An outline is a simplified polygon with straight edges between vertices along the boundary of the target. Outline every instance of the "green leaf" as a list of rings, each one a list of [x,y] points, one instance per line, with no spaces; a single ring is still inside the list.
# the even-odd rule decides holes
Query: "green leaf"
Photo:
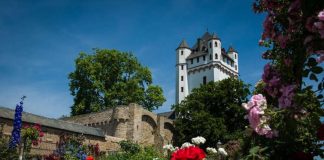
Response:
[[[323,68],[319,66],[315,66],[311,68],[311,71],[317,74],[320,74],[323,70]]]
[[[308,77],[308,75],[310,71],[309,69],[305,69],[302,74],[303,77]]]
[[[313,80],[317,82],[318,81],[317,76],[313,73],[311,73],[310,76],[310,80]]]
[[[324,83],[322,82],[318,84],[318,90],[322,90],[323,88]]]
[[[309,58],[307,65],[310,66],[316,66],[317,64],[316,59],[314,58]]]

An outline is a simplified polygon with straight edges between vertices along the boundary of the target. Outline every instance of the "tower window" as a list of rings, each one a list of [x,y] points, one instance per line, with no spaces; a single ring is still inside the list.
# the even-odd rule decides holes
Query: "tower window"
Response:
[[[205,75],[203,78],[203,84],[205,85],[207,83],[207,79]]]
[[[193,59],[191,59],[191,64],[193,64]]]
[[[210,41],[209,46],[209,48],[212,48],[212,43]]]
[[[237,70],[237,65],[235,65],[235,70]]]
[[[197,57],[197,63],[199,63],[199,57]]]
[[[234,54],[235,58],[236,60],[236,54]]]
[[[183,55],[183,51],[181,51],[181,55]]]
[[[184,68],[184,65],[181,65],[181,70],[185,69]]]
[[[210,54],[209,59],[212,60],[212,54]]]
[[[205,54],[203,57],[203,61],[205,61]]]
[[[184,88],[182,86],[181,88],[181,92],[184,92]]]
[[[181,76],[181,81],[183,81],[183,76]]]
[[[218,45],[216,41],[215,42],[215,47],[217,47],[217,45]]]
[[[215,59],[218,59],[218,56],[216,52],[215,57]]]

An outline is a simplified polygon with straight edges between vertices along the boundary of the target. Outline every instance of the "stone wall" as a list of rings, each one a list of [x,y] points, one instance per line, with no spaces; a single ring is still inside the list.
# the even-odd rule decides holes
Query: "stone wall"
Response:
[[[44,133],[44,137],[42,137],[42,142],[39,146],[31,148],[31,155],[47,155],[52,153],[56,149],[56,145],[59,141],[62,134],[73,135],[78,135],[83,134],[85,137],[85,144],[99,144],[101,151],[107,153],[119,150],[118,142],[122,140],[130,140],[145,146],[149,146],[153,145],[158,148],[161,149],[164,144],[172,143],[173,139],[173,121],[165,117],[157,115],[144,109],[140,106],[136,104],[131,104],[127,106],[121,106],[96,113],[93,113],[70,117],[64,118],[60,120],[46,118],[28,113],[23,113],[23,125],[30,124],[39,123],[42,125],[42,129]],[[4,123],[3,134],[10,137],[13,127],[13,119],[14,111],[6,108],[0,108],[0,123]]]
[[[130,104],[127,106],[121,106],[96,113],[87,114],[64,118],[62,120],[71,122],[78,123],[88,126],[99,128],[105,131],[107,135],[119,138],[131,140],[145,146],[152,145],[161,148],[163,144],[167,144],[172,143],[173,139],[173,121],[165,117],[157,115],[151,112],[144,109],[140,105],[134,104]]]
[[[78,134],[78,133],[69,132],[69,131],[60,130],[53,128],[45,126],[42,126],[42,131],[44,132],[44,136],[42,138],[42,142],[37,146],[32,146],[31,153],[29,154],[34,155],[47,155],[52,153],[56,149],[56,145],[59,141],[61,134],[65,134],[69,135]],[[105,137],[101,137],[88,135],[84,135],[86,140],[83,142],[86,144],[96,144],[98,143],[100,147],[100,151],[107,152],[111,151],[111,147],[113,146],[118,149],[118,148],[114,142],[120,141],[120,139],[115,139],[107,136]],[[3,131],[3,135],[6,136],[11,136],[11,134],[13,127],[13,122],[12,120],[0,118],[0,123],[4,123]],[[23,125],[31,125],[28,123],[24,122]]]

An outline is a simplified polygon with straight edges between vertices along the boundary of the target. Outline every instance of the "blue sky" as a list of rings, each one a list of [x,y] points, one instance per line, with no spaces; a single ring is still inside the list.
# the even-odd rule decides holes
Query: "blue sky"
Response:
[[[162,87],[167,100],[157,112],[168,111],[174,102],[175,92],[175,50],[183,38],[192,46],[198,37],[204,34],[208,28],[208,32],[214,32],[221,38],[223,46],[227,49],[231,44],[239,53],[240,78],[248,83],[253,84],[260,79],[265,61],[261,59],[261,54],[264,49],[258,46],[258,41],[261,35],[264,16],[254,14],[251,8],[252,0],[228,0],[224,1],[218,0],[153,0],[149,1],[139,0],[99,1],[75,0],[50,0],[34,1],[0,0],[0,106],[14,108],[22,95],[26,95],[25,106],[25,111],[45,116],[57,118],[63,115],[68,115],[74,98],[70,95],[67,75],[74,70],[74,60],[81,51],[91,53],[92,48],[106,48],[132,52],[142,64],[151,68],[154,83]]]

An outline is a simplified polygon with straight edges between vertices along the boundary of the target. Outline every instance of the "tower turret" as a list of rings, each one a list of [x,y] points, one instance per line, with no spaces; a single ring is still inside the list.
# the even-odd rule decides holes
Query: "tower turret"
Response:
[[[238,64],[238,54],[236,50],[231,46],[230,46],[227,53],[234,61],[234,65],[233,66],[235,71],[238,72],[239,71]]]
[[[180,103],[188,94],[187,72],[187,69],[186,58],[190,55],[191,51],[186,41],[184,40],[183,39],[179,46],[176,50],[176,91],[176,104]]]
[[[221,41],[219,37],[215,34],[213,33],[212,37],[211,35],[208,41],[208,46],[209,56],[209,60],[212,61],[216,61],[220,60],[221,54]]]

